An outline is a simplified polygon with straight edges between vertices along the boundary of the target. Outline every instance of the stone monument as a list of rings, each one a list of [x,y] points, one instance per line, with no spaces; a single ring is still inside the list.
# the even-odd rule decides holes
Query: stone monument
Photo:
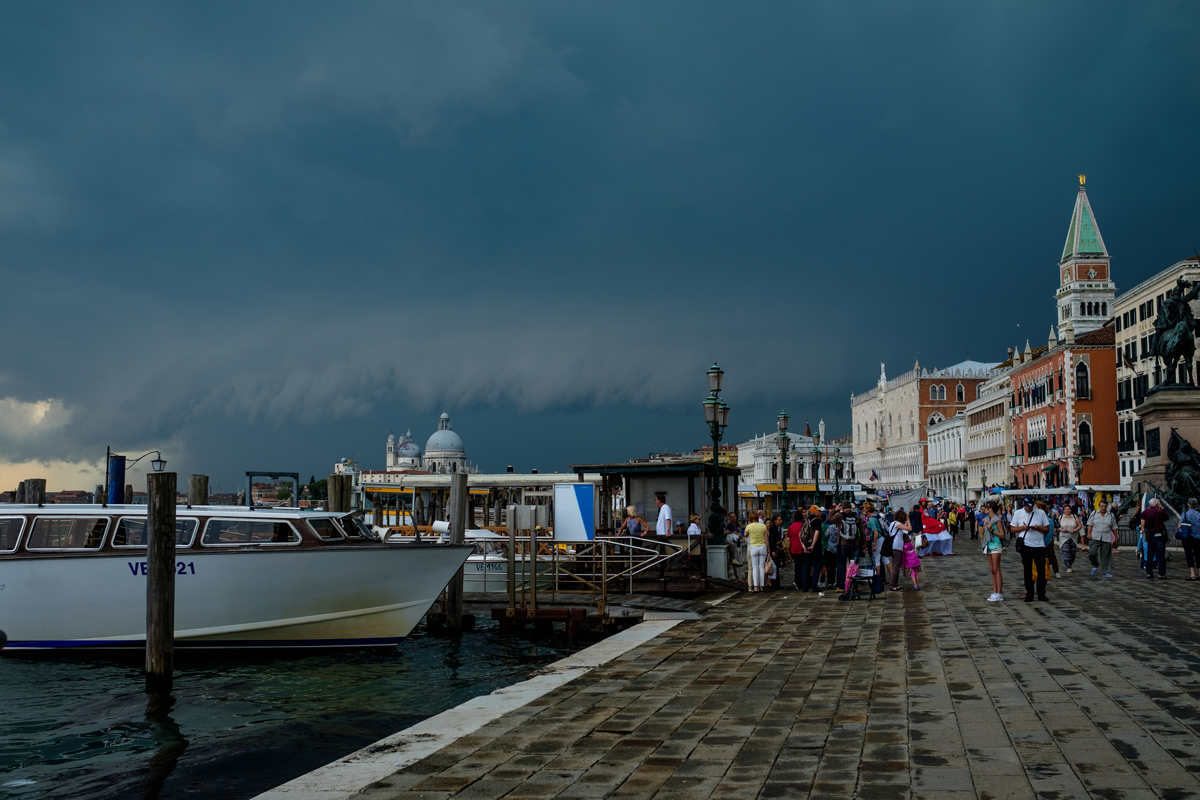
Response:
[[[1190,284],[1181,277],[1174,288],[1167,294],[1155,320],[1156,366],[1160,360],[1167,366],[1163,382],[1151,389],[1138,412],[1143,424],[1146,458],[1144,466],[1131,477],[1135,493],[1150,491],[1161,494],[1171,506],[1181,511],[1185,506],[1178,503],[1200,487],[1192,478],[1193,470],[1200,477],[1200,456],[1189,442],[1200,442],[1200,392],[1193,380],[1192,361],[1198,324],[1189,305],[1200,293],[1200,283]],[[1187,378],[1181,380],[1180,365]]]

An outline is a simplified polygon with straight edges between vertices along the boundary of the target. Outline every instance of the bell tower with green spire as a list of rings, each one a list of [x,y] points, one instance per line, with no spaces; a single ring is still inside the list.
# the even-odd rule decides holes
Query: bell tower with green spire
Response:
[[[1085,176],[1081,174],[1077,197],[1059,267],[1060,287],[1056,294],[1059,328],[1070,327],[1075,337],[1101,328],[1112,313],[1116,290],[1110,276],[1110,259],[1093,214],[1085,189]]]

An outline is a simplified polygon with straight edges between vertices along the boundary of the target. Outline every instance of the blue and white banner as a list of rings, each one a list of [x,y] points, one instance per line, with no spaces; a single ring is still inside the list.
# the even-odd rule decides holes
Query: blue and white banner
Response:
[[[594,502],[595,486],[590,483],[562,483],[554,485],[554,523],[553,532],[555,541],[594,541],[595,530],[594,519],[595,509]]]

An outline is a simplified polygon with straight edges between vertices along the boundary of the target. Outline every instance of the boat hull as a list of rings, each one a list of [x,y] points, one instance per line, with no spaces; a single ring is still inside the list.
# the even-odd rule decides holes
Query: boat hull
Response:
[[[367,547],[258,552],[191,549],[177,551],[176,569],[175,636],[178,648],[250,648],[392,646],[409,634],[471,552],[470,547]],[[0,628],[9,636],[5,652],[38,649],[82,648],[119,649],[144,646],[146,590],[145,555],[126,553],[78,558],[27,558],[0,562]]]

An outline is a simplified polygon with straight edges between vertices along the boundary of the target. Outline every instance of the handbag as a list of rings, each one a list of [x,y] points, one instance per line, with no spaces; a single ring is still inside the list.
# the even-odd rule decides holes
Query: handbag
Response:
[[[1192,533],[1193,524],[1186,519],[1186,511],[1185,516],[1181,519],[1174,536],[1175,539],[1183,540],[1189,537]]]

